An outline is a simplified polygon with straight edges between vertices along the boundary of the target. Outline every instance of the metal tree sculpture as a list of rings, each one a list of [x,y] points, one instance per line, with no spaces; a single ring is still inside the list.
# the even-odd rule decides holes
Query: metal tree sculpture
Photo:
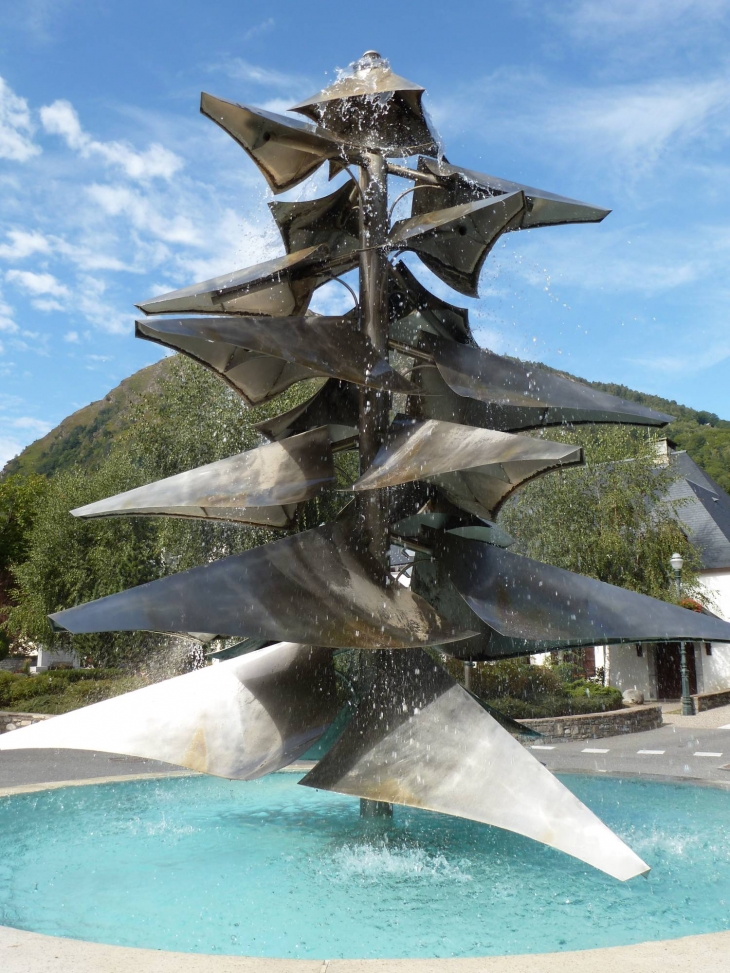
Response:
[[[330,195],[308,202],[270,203],[287,255],[152,299],[142,305],[136,335],[187,355],[219,375],[249,406],[268,401],[303,378],[327,379],[307,402],[258,426],[270,444],[73,511],[79,517],[160,515],[215,519],[287,529],[294,524],[299,504],[335,487],[334,453],[358,449],[360,468],[352,502],[333,523],[56,614],[53,625],[72,633],[131,630],[245,637],[219,664],[0,737],[0,748],[57,747],[103,750],[159,759],[211,774],[248,780],[292,762],[323,734],[337,714],[333,649],[372,650],[371,682],[332,748],[300,783],[379,801],[421,807],[497,825],[553,846],[624,880],[648,868],[423,650],[434,645],[460,659],[493,659],[571,646],[674,639],[730,640],[730,624],[511,554],[508,539],[492,522],[500,505],[524,481],[583,460],[580,449],[519,432],[564,423],[626,423],[662,427],[671,417],[478,348],[471,335],[467,311],[431,295],[397,256],[412,250],[435,275],[461,293],[475,297],[482,263],[501,234],[525,228],[602,220],[609,211],[445,163],[421,105],[424,89],[394,74],[377,52],[367,52],[346,77],[292,109],[312,120],[306,124],[203,94],[200,109],[239,142],[278,195],[329,163],[330,177],[345,172],[348,178]],[[315,289],[359,267],[359,299],[351,312],[339,318],[306,313]],[[388,176],[411,180],[411,217],[390,223]],[[393,578],[388,561],[392,544],[419,552],[410,589]],[[389,158],[419,155],[416,169],[390,163]]]

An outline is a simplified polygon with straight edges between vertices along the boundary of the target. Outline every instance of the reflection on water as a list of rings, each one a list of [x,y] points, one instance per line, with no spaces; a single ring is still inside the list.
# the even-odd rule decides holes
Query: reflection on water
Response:
[[[398,807],[392,820],[360,820],[358,800],[297,787],[295,775],[277,774],[256,782],[230,782],[200,776],[72,788],[0,799],[0,922],[21,928],[103,942],[194,952],[297,957],[437,957],[579,949],[713,931],[730,927],[730,794],[715,789],[602,778],[565,777],[565,783],[653,867],[649,877],[622,884],[552,849],[486,825]]]

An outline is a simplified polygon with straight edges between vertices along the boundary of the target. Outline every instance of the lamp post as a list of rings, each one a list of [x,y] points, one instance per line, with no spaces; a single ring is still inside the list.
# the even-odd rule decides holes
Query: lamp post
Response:
[[[687,653],[687,645],[686,641],[680,641],[680,666],[682,693],[682,713],[686,716],[694,715],[693,702],[691,698],[690,689],[689,667]],[[681,574],[683,566],[683,557],[676,552],[670,557],[670,564],[674,573],[677,590],[678,603],[681,599]]]

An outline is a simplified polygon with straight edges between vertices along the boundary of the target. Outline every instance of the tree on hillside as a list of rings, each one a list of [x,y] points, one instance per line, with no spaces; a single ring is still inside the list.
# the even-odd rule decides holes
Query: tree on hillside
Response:
[[[685,593],[698,597],[697,579],[698,555],[681,530],[670,503],[663,498],[676,476],[671,467],[656,465],[653,441],[640,432],[625,427],[589,426],[546,430],[546,438],[584,446],[586,466],[556,471],[527,485],[506,504],[499,517],[500,524],[516,539],[516,550],[541,561],[664,600],[674,600],[675,593],[669,559],[675,550],[684,556],[683,586]]]

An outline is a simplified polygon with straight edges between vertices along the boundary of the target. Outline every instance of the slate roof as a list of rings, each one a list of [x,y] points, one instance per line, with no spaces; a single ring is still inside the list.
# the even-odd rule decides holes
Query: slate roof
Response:
[[[681,475],[669,490],[668,499],[684,498],[685,502],[676,509],[676,515],[686,530],[689,539],[699,551],[703,570],[730,569],[730,496],[692,460],[684,450],[670,453],[672,468]]]

